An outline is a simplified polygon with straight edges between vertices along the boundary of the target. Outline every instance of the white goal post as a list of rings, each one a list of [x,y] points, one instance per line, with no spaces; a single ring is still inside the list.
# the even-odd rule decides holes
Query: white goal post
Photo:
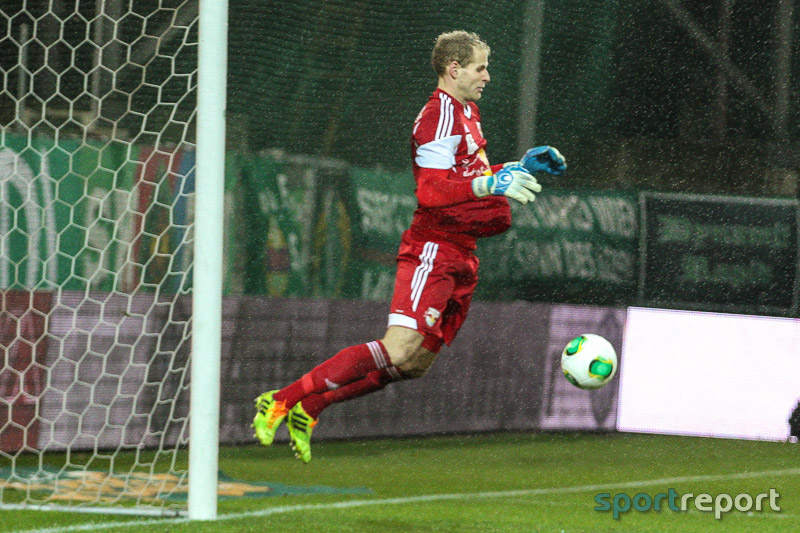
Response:
[[[18,509],[177,516],[203,520],[216,519],[218,462],[228,0],[28,0],[0,5],[0,19],[8,29],[0,41],[0,124],[0,386],[0,511]]]
[[[189,515],[191,519],[206,520],[215,519],[217,511],[218,442],[219,424],[222,298],[224,173],[225,155],[225,115],[227,60],[227,0],[200,0],[198,79],[197,166],[196,213],[202,214],[195,221],[193,318],[194,318],[191,382],[189,486]]]

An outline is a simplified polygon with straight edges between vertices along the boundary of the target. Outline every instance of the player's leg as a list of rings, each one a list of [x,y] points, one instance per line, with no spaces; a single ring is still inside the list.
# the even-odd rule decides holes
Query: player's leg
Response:
[[[256,398],[256,413],[253,423],[255,435],[264,446],[270,445],[280,424],[295,406],[299,406],[293,417],[301,426],[308,415],[298,403],[305,397],[326,392],[363,378],[373,371],[387,369],[392,366],[390,357],[385,347],[379,339],[368,343],[347,347],[311,370],[293,383],[282,389],[269,391]],[[307,423],[309,433],[316,420],[312,420]],[[390,371],[399,374],[399,370],[394,369]]]
[[[432,362],[441,345],[438,316],[444,311],[454,284],[451,276],[447,249],[439,253],[439,243],[414,241],[408,233],[403,237],[398,258],[398,267],[388,329],[382,340],[346,348],[284,389],[272,392],[271,398],[277,407],[288,410],[288,423],[293,445],[300,450],[299,457],[305,461],[310,460],[310,452],[306,454],[308,438],[318,415],[327,405],[317,398],[316,413],[308,413],[300,401],[360,381],[373,371],[394,368],[402,376],[406,370],[411,378],[423,375]],[[343,400],[379,390],[386,384],[380,375],[342,392],[339,397]],[[254,423],[257,428],[256,434],[264,444],[267,439],[261,439],[258,426],[267,427],[266,419],[269,413],[263,415],[259,412]],[[305,404],[314,412],[313,399]],[[272,436],[277,428],[276,424],[268,428]]]
[[[390,326],[383,339],[345,348],[331,358],[316,367],[293,383],[279,390],[268,391],[256,399],[256,415],[253,422],[256,436],[263,445],[270,445],[281,422],[297,405],[292,420],[297,420],[299,425],[306,425],[309,433],[322,409],[327,406],[318,401],[316,407],[309,405],[311,412],[305,410],[300,401],[304,398],[324,393],[363,379],[372,372],[383,371],[378,380],[369,380],[353,390],[361,395],[381,389],[386,383],[380,384],[386,379],[394,380],[403,378],[403,373],[392,361],[398,361],[413,368],[408,361],[421,345],[424,338],[422,334],[414,330],[399,326]]]
[[[407,232],[401,244],[388,328],[385,335],[379,342],[388,357],[389,366],[372,372],[363,378],[320,394],[305,395],[299,405],[311,418],[317,418],[321,412],[331,404],[362,396],[383,388],[390,382],[405,378],[423,377],[432,364],[443,343],[439,318],[449,305],[451,295],[456,283],[451,272],[462,270],[463,257],[455,253],[455,267],[453,261],[453,251],[446,247],[440,253],[438,243],[414,241]]]
[[[422,341],[422,336],[411,330],[409,335],[401,340],[395,340],[394,336],[390,337],[390,347],[385,346],[382,339],[345,348],[329,359],[314,368],[295,382],[275,393],[276,400],[283,401],[289,409],[305,397],[312,394],[320,394],[340,387],[363,378],[372,371],[385,369],[393,366],[391,352],[413,351]],[[418,342],[414,337],[419,337]]]
[[[404,308],[410,313],[416,310],[422,290],[434,265],[437,248],[436,243],[414,241],[407,233],[403,237],[398,256],[398,267],[388,329],[384,339],[346,348],[285,388],[262,394],[256,401],[257,413],[253,423],[256,435],[265,446],[272,442],[276,430],[286,413],[304,398],[325,393],[362,379],[372,372],[393,367],[392,357],[402,362],[421,345],[424,337],[418,330],[416,317],[402,315]],[[352,391],[367,393],[374,387],[379,387],[382,379],[371,379]],[[325,409],[319,398],[316,406]]]
[[[422,378],[433,363],[437,354],[418,344],[431,344],[438,347],[441,343],[435,339],[429,343],[422,341],[419,334],[414,331],[398,326],[393,326],[388,329],[385,337],[381,340],[388,352],[393,363],[400,360],[400,364],[394,364],[383,369],[374,370],[361,379],[320,394],[314,394],[307,396],[301,400],[303,410],[312,418],[317,419],[323,410],[334,403],[338,403],[363,396],[380,390],[390,383],[404,379]]]
[[[389,354],[392,365],[385,369],[373,371],[363,378],[339,388],[320,394],[307,395],[290,413],[289,425],[291,434],[293,425],[292,414],[300,408],[306,417],[301,419],[300,429],[296,430],[298,438],[293,438],[293,445],[298,457],[306,462],[310,461],[310,430],[322,411],[330,405],[362,396],[383,389],[387,384],[400,379],[416,379],[424,376],[433,364],[443,343],[450,344],[463,324],[468,312],[477,279],[472,268],[468,268],[461,271],[452,290],[452,297],[441,312],[441,321],[437,332],[427,331],[426,335],[402,326],[390,326],[385,337],[381,341]],[[307,426],[309,430],[306,436],[303,431]],[[473,267],[477,269],[477,261]]]
[[[404,379],[417,379],[423,377],[428,371],[437,357],[443,343],[439,333],[426,332],[421,339],[415,336],[415,341],[413,345],[406,345],[404,349],[399,349],[390,351],[390,357],[393,364],[401,373]],[[390,327],[387,333],[394,332],[394,327]],[[397,327],[397,333],[400,334],[403,328]],[[393,343],[389,338],[384,342]]]
[[[308,464],[311,459],[310,437],[321,412],[333,403],[348,400],[381,390],[390,382],[405,378],[419,378],[425,375],[435,360],[443,342],[442,338],[430,333],[424,335],[415,330],[400,326],[390,326],[381,342],[385,348],[392,364],[384,369],[372,371],[363,378],[338,388],[334,388],[324,393],[307,395],[289,411],[287,421],[291,445],[297,458]]]
[[[426,321],[421,331],[401,326],[390,326],[380,344],[386,348],[391,364],[390,368],[400,372],[403,378],[418,378],[425,375],[434,362],[443,343],[450,344],[466,318],[477,279],[477,259],[474,264],[468,261],[467,268],[460,269],[460,275],[456,276],[451,291],[453,296],[443,305],[439,304],[441,311],[440,319],[432,320],[433,325],[428,325],[427,317],[417,317]],[[293,448],[297,457],[307,463],[311,458],[310,442],[311,432],[321,411],[335,402],[348,400],[374,392],[383,388],[390,382],[396,380],[383,369],[372,372],[363,378],[339,388],[305,397],[290,411],[287,423]],[[429,294],[436,294],[436,290],[430,290]]]
[[[419,332],[400,326],[390,326],[382,340],[377,342],[384,351],[386,366],[371,371],[360,379],[353,381],[342,386],[330,387],[327,391],[307,394],[289,410],[287,421],[291,445],[297,457],[307,464],[311,459],[310,437],[321,411],[336,401],[345,401],[381,390],[390,382],[401,379],[407,374],[392,362],[396,361],[409,371],[408,377],[416,377],[425,373],[421,369],[423,364],[432,364],[432,359],[421,354],[428,351],[420,347],[425,339]]]
[[[331,405],[360,397],[381,390],[390,383],[405,378],[400,372],[391,373],[388,368],[371,372],[361,379],[325,393],[309,395],[302,399],[300,403],[307,414],[316,420],[324,410]]]

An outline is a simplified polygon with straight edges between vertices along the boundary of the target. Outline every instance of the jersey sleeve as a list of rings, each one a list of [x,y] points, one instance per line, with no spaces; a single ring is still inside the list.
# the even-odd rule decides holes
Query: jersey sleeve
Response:
[[[419,172],[416,193],[420,206],[427,208],[444,207],[476,199],[472,187],[472,181],[457,181],[449,179],[450,170],[423,168]]]
[[[455,155],[463,137],[464,128],[454,111],[454,104],[449,96],[442,94],[437,105],[430,105],[425,108],[414,127],[413,138],[416,149],[414,155],[417,166],[421,168],[438,169],[451,169],[455,164]]]

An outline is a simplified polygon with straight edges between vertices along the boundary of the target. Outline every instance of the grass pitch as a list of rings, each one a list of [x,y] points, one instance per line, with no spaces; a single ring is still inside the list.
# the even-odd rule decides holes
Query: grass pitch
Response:
[[[295,460],[287,444],[222,448],[219,468],[236,479],[254,482],[272,481],[292,485],[324,485],[342,488],[369,487],[370,493],[281,496],[220,501],[218,522],[193,523],[182,519],[160,519],[52,512],[0,511],[0,531],[207,532],[321,531],[345,532],[514,531],[600,532],[605,531],[668,532],[706,531],[716,526],[728,531],[800,531],[800,445],[781,443],[627,434],[565,434],[537,433],[346,441],[314,443],[314,460],[306,466]],[[665,504],[660,511],[628,511],[615,520],[610,511],[596,512],[595,494],[601,493],[654,496],[671,488],[681,494],[755,494],[778,490],[780,511],[740,512],[733,509],[717,521],[712,512],[697,511],[692,504],[687,512],[672,511]]]

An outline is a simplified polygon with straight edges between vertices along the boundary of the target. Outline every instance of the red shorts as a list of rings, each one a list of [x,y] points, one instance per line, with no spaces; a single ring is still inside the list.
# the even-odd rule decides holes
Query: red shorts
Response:
[[[478,258],[470,251],[456,245],[445,242],[426,241],[415,239],[407,230],[403,235],[397,259],[398,266],[388,325],[405,327],[419,331],[425,337],[422,346],[432,352],[438,353],[443,343],[450,345],[466,318],[474,290],[477,284]]]

